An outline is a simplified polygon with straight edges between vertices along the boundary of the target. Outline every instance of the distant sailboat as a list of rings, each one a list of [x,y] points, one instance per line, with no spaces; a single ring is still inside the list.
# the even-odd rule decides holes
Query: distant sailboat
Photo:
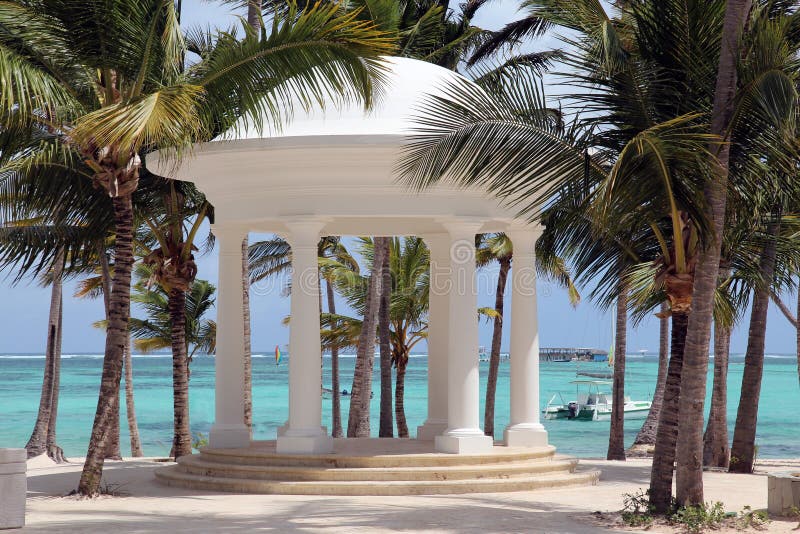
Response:
[[[278,345],[276,345],[275,348],[275,362],[276,366],[279,365],[281,358],[281,353],[280,349]]]

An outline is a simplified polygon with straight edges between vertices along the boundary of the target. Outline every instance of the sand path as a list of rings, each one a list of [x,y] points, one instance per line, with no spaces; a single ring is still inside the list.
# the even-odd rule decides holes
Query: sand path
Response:
[[[622,495],[646,487],[649,477],[648,460],[634,459],[624,463],[595,460],[582,460],[581,467],[602,469],[603,473],[599,486],[545,491],[451,496],[373,497],[326,497],[225,494],[163,487],[155,482],[152,471],[162,464],[147,460],[130,460],[106,463],[104,482],[117,487],[125,496],[85,500],[62,496],[76,487],[81,467],[79,462],[56,466],[43,457],[29,461],[28,526],[20,532],[248,532],[252,531],[348,533],[355,532],[400,532],[404,531],[454,533],[535,532],[572,533],[621,532],[607,529],[595,520],[592,513],[596,511],[611,512],[622,508]],[[724,502],[727,510],[736,512],[747,504],[754,509],[767,508],[767,479],[762,472],[797,468],[800,461],[772,461],[760,463],[760,475],[734,475],[723,473],[705,473],[706,500]],[[769,532],[791,532],[798,521],[782,520],[769,524]]]

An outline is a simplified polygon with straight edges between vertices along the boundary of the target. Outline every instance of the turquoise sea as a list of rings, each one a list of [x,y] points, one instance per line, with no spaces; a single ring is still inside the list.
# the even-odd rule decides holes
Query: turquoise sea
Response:
[[[800,410],[800,393],[794,356],[770,355],[766,360],[759,414],[757,441],[761,457],[781,458],[800,457]],[[96,406],[102,356],[73,354],[63,356],[58,426],[59,443],[69,456],[83,456],[85,452]],[[31,433],[38,407],[44,360],[41,355],[0,355],[0,447],[23,447]],[[165,354],[133,357],[136,410],[144,451],[147,456],[163,456],[168,453],[171,439],[171,358]],[[272,354],[254,357],[254,432],[257,439],[274,439],[276,428],[288,418],[288,359],[276,367]],[[552,443],[563,453],[585,457],[606,455],[609,422],[558,421],[544,421]],[[214,415],[214,359],[200,355],[191,364],[190,396],[192,432],[207,434]],[[406,411],[411,432],[426,418],[426,375],[427,359],[423,354],[411,357],[406,380]],[[655,383],[657,363],[653,356],[629,355],[626,392],[636,399],[649,398]],[[572,398],[575,389],[568,382],[575,378],[576,363],[541,363],[541,402],[543,408],[552,393],[561,391]],[[509,362],[503,361],[500,370],[496,410],[496,429],[501,432],[508,420],[509,394]],[[729,375],[729,422],[732,428],[736,413],[743,365],[741,355],[733,357]],[[341,386],[350,389],[355,358],[344,355],[341,360]],[[372,407],[373,433],[377,434],[379,401],[379,379],[376,367]],[[580,363],[580,371],[608,372],[606,363]],[[626,439],[631,443],[642,421],[626,421]],[[129,454],[127,427],[123,404],[122,435],[123,455]],[[330,399],[323,400],[324,424],[330,428]],[[324,358],[324,384],[330,387],[330,359]],[[489,363],[481,363],[482,390],[485,386]],[[343,397],[342,410],[346,425],[348,399]]]

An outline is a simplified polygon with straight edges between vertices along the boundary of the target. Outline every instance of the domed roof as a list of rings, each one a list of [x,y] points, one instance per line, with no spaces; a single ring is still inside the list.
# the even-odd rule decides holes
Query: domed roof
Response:
[[[461,76],[454,72],[434,64],[408,58],[386,57],[385,81],[381,93],[371,110],[365,111],[362,102],[350,102],[338,107],[329,98],[323,109],[319,106],[306,113],[299,105],[295,106],[295,114],[280,131],[259,130],[252,124],[240,123],[229,132],[219,137],[220,141],[231,140],[309,136],[374,135],[405,135],[414,127],[412,117],[427,96],[439,93],[442,88]]]

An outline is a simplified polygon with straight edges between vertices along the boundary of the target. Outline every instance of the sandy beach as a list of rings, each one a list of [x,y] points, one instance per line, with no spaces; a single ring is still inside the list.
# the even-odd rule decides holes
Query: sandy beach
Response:
[[[241,495],[184,490],[162,486],[154,481],[153,471],[163,464],[147,459],[106,462],[104,484],[119,492],[120,496],[106,496],[91,500],[64,496],[77,485],[81,467],[80,458],[74,458],[70,464],[56,465],[43,456],[29,461],[27,527],[21,532],[198,532],[293,531],[343,533],[348,532],[504,532],[584,533],[634,531],[616,526],[614,513],[622,508],[622,495],[647,487],[650,461],[636,458],[623,463],[600,460],[581,460],[581,468],[598,468],[603,472],[599,485],[547,491],[446,496],[374,497],[320,497],[273,495]],[[757,474],[744,475],[710,472],[705,474],[706,500],[723,502],[727,511],[739,511],[746,506],[756,509],[767,508],[767,473],[800,467],[800,460],[766,460],[759,462]],[[768,525],[768,532],[790,532],[798,526],[797,520],[776,519]],[[647,532],[672,532],[676,529],[652,528]]]

